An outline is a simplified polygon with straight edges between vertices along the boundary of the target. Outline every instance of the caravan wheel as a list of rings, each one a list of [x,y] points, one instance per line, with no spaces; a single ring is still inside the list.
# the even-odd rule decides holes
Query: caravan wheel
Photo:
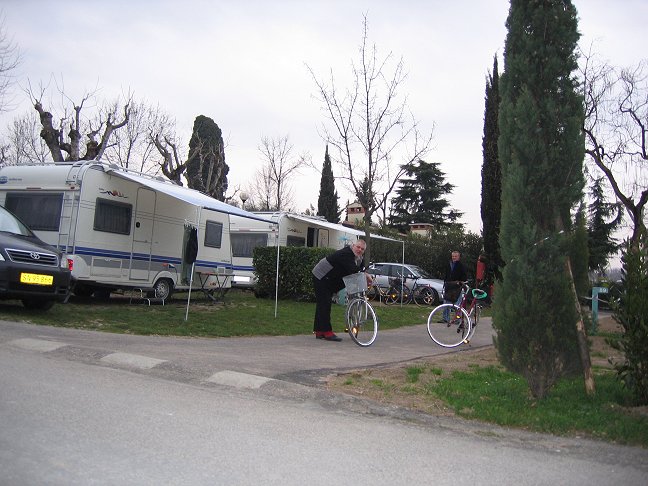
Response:
[[[153,287],[154,293],[155,294],[150,296],[161,299],[166,300],[170,298],[173,292],[173,283],[170,279],[162,278],[155,283]]]

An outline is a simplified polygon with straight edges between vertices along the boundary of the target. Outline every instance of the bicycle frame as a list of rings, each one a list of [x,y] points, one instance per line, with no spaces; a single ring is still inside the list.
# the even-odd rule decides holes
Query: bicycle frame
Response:
[[[485,298],[487,294],[483,290],[470,287],[468,281],[462,282],[461,297],[458,306],[466,311],[471,320],[472,328],[469,338],[474,334],[474,329],[478,322],[481,307],[478,302],[478,300]],[[468,298],[469,294],[473,299],[468,304]]]

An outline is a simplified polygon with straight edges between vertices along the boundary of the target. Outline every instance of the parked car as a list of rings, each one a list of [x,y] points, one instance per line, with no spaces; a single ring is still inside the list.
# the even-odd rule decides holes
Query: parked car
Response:
[[[25,307],[33,309],[46,310],[52,307],[55,302],[63,302],[68,296],[70,291],[71,273],[67,260],[61,252],[41,240],[23,223],[12,213],[0,205],[0,299],[20,299]]]
[[[435,296],[435,303],[439,303],[443,296],[443,280],[434,278],[418,266],[409,264],[389,263],[372,263],[366,271],[372,275],[376,284],[382,288],[390,288],[389,278],[396,278],[405,277],[405,284],[412,290],[415,280],[417,285],[424,285],[431,288],[434,292]]]

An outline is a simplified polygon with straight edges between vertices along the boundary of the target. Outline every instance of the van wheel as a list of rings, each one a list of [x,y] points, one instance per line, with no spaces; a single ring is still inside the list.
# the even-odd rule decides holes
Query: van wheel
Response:
[[[22,299],[22,303],[25,308],[32,310],[45,311],[50,309],[54,305],[54,301],[50,300],[34,299]]]
[[[170,279],[162,278],[155,283],[153,287],[153,293],[152,297],[158,298],[164,300],[168,300],[171,296],[173,292],[173,283]]]
[[[95,290],[93,287],[87,285],[81,284],[76,284],[73,290],[74,294],[78,297],[82,297],[83,298],[92,296],[92,295]]]
[[[110,298],[111,293],[111,289],[107,288],[96,288],[93,293],[93,297],[98,300],[104,301],[108,301]]]

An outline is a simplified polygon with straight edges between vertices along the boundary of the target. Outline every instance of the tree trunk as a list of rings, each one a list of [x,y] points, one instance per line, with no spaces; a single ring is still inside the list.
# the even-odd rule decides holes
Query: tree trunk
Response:
[[[578,319],[576,324],[577,338],[579,351],[584,375],[585,389],[588,396],[595,396],[595,384],[591,366],[591,362],[587,340],[587,336],[582,313],[581,307],[574,282],[570,259],[567,257],[565,264],[567,274],[569,279],[570,285],[574,298]]]

